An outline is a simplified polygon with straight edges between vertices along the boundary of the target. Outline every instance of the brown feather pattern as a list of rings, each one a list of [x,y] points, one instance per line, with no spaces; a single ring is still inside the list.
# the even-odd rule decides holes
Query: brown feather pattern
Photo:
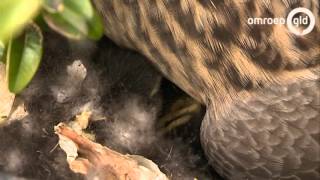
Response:
[[[163,74],[196,99],[205,104],[208,108],[202,131],[204,148],[213,164],[223,175],[233,179],[246,176],[255,178],[257,174],[270,178],[287,177],[303,177],[294,172],[310,166],[310,177],[319,177],[319,169],[314,171],[312,162],[306,157],[319,150],[319,133],[312,124],[319,124],[319,108],[315,108],[306,102],[310,99],[319,98],[314,94],[307,96],[303,84],[299,87],[300,82],[306,82],[318,83],[320,55],[320,39],[319,2],[315,0],[170,0],[93,0],[96,7],[103,16],[106,35],[120,45],[140,52],[153,62]],[[249,25],[246,20],[250,17],[286,17],[289,11],[300,6],[311,9],[316,18],[316,26],[312,32],[305,36],[297,36],[288,31],[286,25]],[[300,115],[309,115],[317,112],[316,119],[308,118]],[[255,99],[257,104],[251,104],[245,101]],[[299,103],[307,103],[300,105],[305,109],[298,109]],[[239,176],[231,173],[230,169],[234,170]],[[314,135],[306,130],[317,131]],[[313,85],[313,90],[317,91],[318,86]],[[278,88],[279,92],[270,93]],[[296,90],[298,94],[289,94]],[[259,96],[266,98],[260,101]],[[253,112],[247,114],[253,107]],[[282,95],[288,98],[287,102]],[[306,150],[311,153],[306,155]],[[245,173],[240,173],[241,168]],[[282,92],[282,88],[288,89]]]

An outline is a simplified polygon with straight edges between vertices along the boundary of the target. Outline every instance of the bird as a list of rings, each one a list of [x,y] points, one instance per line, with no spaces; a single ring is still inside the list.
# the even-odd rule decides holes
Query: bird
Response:
[[[142,54],[156,66],[163,75],[195,99],[206,106],[206,113],[202,121],[201,130],[201,144],[209,162],[216,171],[224,178],[237,180],[246,179],[306,179],[311,180],[320,178],[320,118],[319,81],[320,43],[319,2],[315,0],[155,0],[93,0],[94,7],[102,17],[104,25],[104,34],[120,46],[134,50]],[[315,17],[315,26],[310,33],[302,36],[292,33],[285,24],[254,24],[248,23],[248,18],[268,18],[287,17],[288,13],[298,7],[303,7],[309,9]]]

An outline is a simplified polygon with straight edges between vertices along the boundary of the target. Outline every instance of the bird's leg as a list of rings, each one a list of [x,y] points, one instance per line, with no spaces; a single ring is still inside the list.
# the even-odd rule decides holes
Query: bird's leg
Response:
[[[189,97],[184,97],[177,100],[171,105],[169,109],[159,120],[159,125],[158,123],[159,131],[161,134],[165,134],[183,125],[184,125],[190,121],[194,115],[200,113],[201,109],[201,104],[193,99]]]

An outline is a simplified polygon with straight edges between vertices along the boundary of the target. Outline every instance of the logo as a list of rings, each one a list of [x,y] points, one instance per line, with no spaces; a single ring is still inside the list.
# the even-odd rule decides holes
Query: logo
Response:
[[[315,17],[311,11],[309,9],[299,7],[301,8],[296,8],[294,9],[288,14],[287,19],[287,26],[290,31],[295,34],[300,36],[308,34],[312,31],[315,26]],[[297,28],[302,25],[309,25],[303,30],[302,31]],[[298,13],[302,13],[306,15],[308,16],[303,17],[301,16],[295,17]]]
[[[289,12],[289,13],[286,19],[281,17],[275,18],[248,18],[248,24],[253,25],[251,24],[261,25],[265,25],[282,24],[282,25],[286,24],[290,32],[296,35],[301,36],[308,34],[314,29],[315,25],[315,17],[312,12],[308,9],[307,8],[299,7],[300,8],[296,8]]]

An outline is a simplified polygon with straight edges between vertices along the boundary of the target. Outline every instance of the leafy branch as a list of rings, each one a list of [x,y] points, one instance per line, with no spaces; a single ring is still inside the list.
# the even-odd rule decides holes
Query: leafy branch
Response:
[[[93,40],[97,40],[101,38],[103,34],[103,26],[100,18],[89,0],[0,0],[0,22],[1,26],[0,31],[0,63],[6,63],[6,77],[9,90],[13,93],[20,93],[28,84],[31,81],[37,70],[41,61],[43,46],[43,37],[41,29],[45,29],[48,26],[59,33],[69,38],[79,40],[87,38]],[[43,24],[38,20],[44,20]]]

